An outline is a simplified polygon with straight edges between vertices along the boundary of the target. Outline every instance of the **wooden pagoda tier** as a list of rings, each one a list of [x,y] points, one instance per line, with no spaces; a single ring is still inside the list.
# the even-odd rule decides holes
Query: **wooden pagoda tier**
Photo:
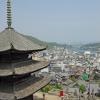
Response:
[[[5,30],[0,33],[0,77],[2,76],[19,75],[30,73],[35,72],[33,71],[37,71],[46,67],[49,65],[49,62],[43,61],[37,61],[31,59],[33,58],[29,58],[29,55],[35,52],[38,52],[46,49],[46,47],[40,45],[35,43],[28,39],[23,35],[22,35],[14,30],[13,28],[6,28]]]
[[[18,62],[18,61],[11,63],[12,62],[6,63],[0,63],[0,77],[4,77],[14,75],[21,75],[29,73],[35,72],[44,68],[48,66],[49,64],[49,62],[45,61],[40,61],[28,60],[26,61],[22,61]]]
[[[37,77],[33,76],[30,76],[32,77],[28,77],[24,79],[9,80],[6,80],[5,78],[5,81],[3,78],[2,80],[0,83],[0,100],[32,100],[30,99],[25,99],[23,98],[27,98],[40,89],[49,83],[51,79],[50,76],[45,76],[45,77],[43,76],[35,78]],[[3,83],[3,79],[4,81]]]
[[[33,53],[47,49],[44,47],[33,42],[29,40],[24,36],[17,32],[12,28],[7,28],[2,32],[0,34],[0,100],[33,100],[32,98],[34,93],[49,83],[51,79],[49,76],[43,77],[36,77],[35,74],[36,73],[40,70],[46,67],[48,67],[49,63],[48,61],[41,61],[33,60],[32,57],[32,53]]]

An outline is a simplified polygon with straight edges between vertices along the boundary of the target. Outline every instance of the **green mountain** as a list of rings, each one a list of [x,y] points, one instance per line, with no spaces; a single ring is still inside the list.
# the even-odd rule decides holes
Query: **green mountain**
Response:
[[[48,49],[53,47],[56,46],[61,47],[65,47],[66,45],[66,48],[72,48],[72,46],[70,45],[61,44],[54,42],[45,42],[38,39],[34,37],[30,36],[24,35],[25,37],[38,44],[43,45],[47,45],[48,47]]]

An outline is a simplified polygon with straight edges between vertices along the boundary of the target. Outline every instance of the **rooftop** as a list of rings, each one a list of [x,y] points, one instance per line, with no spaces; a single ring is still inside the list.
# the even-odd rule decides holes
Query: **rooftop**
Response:
[[[19,33],[14,30],[13,28],[9,29],[6,28],[5,30],[0,33],[0,52],[11,50],[14,49],[12,50],[23,51],[39,51],[44,50],[47,48],[43,46],[41,46],[28,39]]]

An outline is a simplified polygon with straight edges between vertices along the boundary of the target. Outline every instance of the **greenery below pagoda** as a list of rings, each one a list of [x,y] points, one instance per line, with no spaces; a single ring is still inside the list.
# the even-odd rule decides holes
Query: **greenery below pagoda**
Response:
[[[60,90],[61,88],[62,90],[62,85],[59,83],[51,84],[50,82],[49,84],[41,89],[41,93],[42,92],[48,93],[50,91],[56,89],[54,90],[58,89]]]

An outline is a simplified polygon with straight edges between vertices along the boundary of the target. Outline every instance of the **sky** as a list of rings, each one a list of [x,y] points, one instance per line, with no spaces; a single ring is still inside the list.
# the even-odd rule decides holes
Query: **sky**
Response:
[[[19,32],[26,35],[30,35],[35,37],[41,40],[45,41],[63,43],[81,43],[100,42],[100,0],[12,0],[12,22],[13,20],[12,27],[13,27]],[[6,21],[6,0],[0,0],[0,31],[2,31],[6,26],[7,28]]]

